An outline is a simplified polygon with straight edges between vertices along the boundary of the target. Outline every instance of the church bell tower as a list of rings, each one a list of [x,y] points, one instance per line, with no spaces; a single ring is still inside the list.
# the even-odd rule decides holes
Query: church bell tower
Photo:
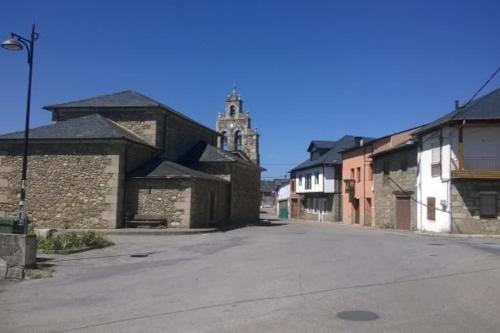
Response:
[[[228,95],[225,102],[225,112],[218,114],[216,128],[218,132],[222,134],[219,143],[219,148],[227,151],[243,153],[249,160],[258,165],[260,164],[259,149],[259,136],[255,130],[251,128],[251,119],[249,114],[244,112],[243,107],[243,101],[241,97],[237,92],[235,86],[230,94]]]

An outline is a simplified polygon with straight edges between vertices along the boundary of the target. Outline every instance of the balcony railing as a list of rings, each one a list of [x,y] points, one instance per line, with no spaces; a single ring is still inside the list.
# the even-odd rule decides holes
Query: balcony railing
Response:
[[[462,165],[461,166],[458,160],[452,161],[452,169],[451,173],[453,178],[472,178],[495,179],[500,178],[500,157],[468,157],[463,159]]]
[[[354,194],[355,190],[355,180],[353,179],[344,179],[345,187],[345,192],[350,194]]]

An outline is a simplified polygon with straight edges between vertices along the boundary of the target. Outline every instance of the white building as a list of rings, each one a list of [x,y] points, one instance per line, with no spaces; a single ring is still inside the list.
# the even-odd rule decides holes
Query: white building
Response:
[[[417,135],[419,142],[417,188],[417,228],[422,231],[453,233],[500,233],[500,88],[491,93],[475,100],[468,105],[461,107],[417,131]]]
[[[277,193],[277,199],[278,203],[276,206],[276,215],[280,217],[281,218],[288,218],[291,207],[290,206],[290,183],[288,183],[280,186]]]
[[[311,142],[307,150],[310,154],[309,159],[303,162],[291,170],[291,216],[294,218],[303,218],[312,220],[327,221],[341,221],[341,199],[342,157],[340,153],[342,151],[360,144],[361,140],[371,139],[347,135],[336,141],[323,141],[315,140]]]

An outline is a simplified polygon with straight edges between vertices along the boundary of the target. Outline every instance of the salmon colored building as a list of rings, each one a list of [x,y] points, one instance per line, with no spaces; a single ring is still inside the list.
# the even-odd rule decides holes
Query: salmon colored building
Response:
[[[367,142],[360,142],[360,146],[342,151],[342,199],[343,223],[350,224],[358,224],[366,226],[376,226],[378,222],[373,220],[374,212],[374,194],[373,171],[374,169],[373,164],[372,155],[382,152],[398,145],[410,139],[412,133],[419,127],[392,134]],[[379,224],[383,224],[383,220]]]

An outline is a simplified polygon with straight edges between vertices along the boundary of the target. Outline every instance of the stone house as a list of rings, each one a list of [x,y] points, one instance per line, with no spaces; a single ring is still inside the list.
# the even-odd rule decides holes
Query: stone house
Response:
[[[416,189],[417,169],[418,165],[417,160],[417,147],[416,142],[409,137],[406,141],[385,150],[372,154],[373,172],[373,191],[374,195],[373,216],[374,225],[385,228],[391,228],[415,231],[417,227],[417,210]]]
[[[377,155],[385,151],[390,150],[411,139],[411,134],[415,128],[380,137],[376,139],[364,140],[357,146],[347,149],[342,152],[342,172],[343,200],[342,204],[343,216],[343,222],[349,224],[358,224],[366,226],[387,225],[387,221],[375,218],[376,202],[382,202],[376,199],[378,193],[374,183],[374,163],[373,156]],[[388,199],[393,200],[390,196]]]
[[[233,223],[247,223],[241,217],[245,214],[246,219],[258,218],[259,207],[259,184],[261,168],[237,151],[229,152],[220,151],[216,147],[220,134],[214,130],[202,125],[176,110],[134,91],[124,91],[118,93],[44,107],[52,113],[53,124],[30,129],[27,199],[29,220],[37,227],[66,228],[122,228],[129,220],[159,220],[171,227],[200,227]],[[0,135],[0,216],[16,216],[18,208],[23,132]],[[202,146],[204,151],[215,151],[218,153],[195,156]],[[236,202],[242,195],[249,199]]]
[[[418,130],[414,135],[418,143],[417,199],[419,203],[417,211],[417,228],[422,231],[453,233],[500,233],[500,88],[461,106],[457,102],[454,110]]]

